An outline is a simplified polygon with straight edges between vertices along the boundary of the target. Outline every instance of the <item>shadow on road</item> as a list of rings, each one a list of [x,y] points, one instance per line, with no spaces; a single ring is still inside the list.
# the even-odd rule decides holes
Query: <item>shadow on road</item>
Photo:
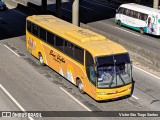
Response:
[[[17,6],[15,8],[6,10],[7,11],[0,11],[0,40],[6,39],[9,38],[16,37],[20,36],[25,35],[26,18],[27,16],[32,15],[48,14],[52,14],[48,12],[50,11],[46,11],[45,13],[41,11],[40,6],[39,6],[28,4],[30,6],[24,6],[20,4],[17,4]]]
[[[17,6],[15,8],[0,12],[0,40],[9,38],[14,37],[25,35],[25,25],[26,17],[30,15],[34,15],[49,14],[56,16],[56,4],[50,4],[47,6],[48,10],[44,11],[41,10],[41,6],[28,2],[26,6],[19,4],[17,4]],[[88,10],[84,8],[82,9],[80,6],[80,22],[86,23],[107,19],[114,17],[114,12],[112,9],[111,11],[103,8],[103,9],[96,10],[95,8],[89,8],[94,10]],[[71,9],[72,4],[69,2],[66,2],[62,3],[62,19],[67,20],[65,21],[71,22],[72,20],[72,13],[70,9]]]

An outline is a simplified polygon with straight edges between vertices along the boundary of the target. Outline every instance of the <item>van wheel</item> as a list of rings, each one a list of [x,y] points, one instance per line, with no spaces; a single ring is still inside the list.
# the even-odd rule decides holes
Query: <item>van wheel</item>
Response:
[[[142,28],[140,28],[140,33],[143,34],[144,34],[144,29]]]
[[[44,62],[43,57],[41,53],[39,53],[39,59],[40,65],[44,66]]]
[[[78,88],[81,94],[82,94],[86,93],[84,91],[84,87],[82,82],[81,81],[81,80],[76,81],[78,82],[77,86],[78,84]]]
[[[121,21],[119,20],[118,19],[117,25],[121,27],[122,25]]]

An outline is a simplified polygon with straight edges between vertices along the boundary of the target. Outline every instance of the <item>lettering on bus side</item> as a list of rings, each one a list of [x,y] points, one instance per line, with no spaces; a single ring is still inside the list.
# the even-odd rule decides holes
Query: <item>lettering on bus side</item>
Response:
[[[61,56],[58,54],[59,55],[54,54],[53,50],[51,50],[50,53],[51,56],[53,56],[53,59],[56,61],[60,63],[60,62],[65,63],[65,59]]]

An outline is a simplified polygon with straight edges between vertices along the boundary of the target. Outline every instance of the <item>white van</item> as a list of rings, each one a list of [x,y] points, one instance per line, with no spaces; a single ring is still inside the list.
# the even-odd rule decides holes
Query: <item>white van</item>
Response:
[[[140,31],[141,34],[147,33],[155,35],[160,35],[160,10],[148,7],[133,3],[129,3],[127,4],[122,4],[118,9],[116,14],[115,21],[119,26],[125,26],[131,28],[135,30]]]

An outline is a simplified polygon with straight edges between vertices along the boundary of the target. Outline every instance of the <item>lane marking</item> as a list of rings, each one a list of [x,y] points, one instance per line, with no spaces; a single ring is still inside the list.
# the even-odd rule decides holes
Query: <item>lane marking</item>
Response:
[[[129,33],[137,36],[141,36],[137,34],[129,31],[127,30],[125,30],[121,28],[113,26],[114,27],[121,30]]]
[[[8,91],[0,84],[0,87],[8,96],[21,110],[21,111],[26,112],[26,110],[18,103]],[[27,117],[31,120],[35,120],[31,117]]]
[[[61,87],[59,88],[64,92],[74,100],[83,107],[88,111],[93,111],[90,109],[78,100],[65,90]]]
[[[133,95],[131,96],[137,100],[139,99],[139,98]]]
[[[137,36],[141,36],[137,34],[129,31],[127,30],[125,30],[121,28],[111,25],[107,23],[101,22],[103,21],[98,21],[98,22],[107,26],[111,27],[122,30],[123,31],[124,31]]]
[[[93,9],[80,5],[79,6],[89,10],[93,10]]]
[[[91,10],[93,9],[83,6],[80,5],[80,7],[82,7],[89,10]],[[73,11],[63,7],[61,8],[67,11],[71,12]]]
[[[19,11],[14,9],[14,11],[19,12],[17,13],[21,14],[25,16],[27,16],[27,15]]]
[[[19,55],[6,45],[4,43],[4,46],[17,56],[20,57],[20,55]]]
[[[67,9],[63,7],[61,8],[67,11],[72,12],[72,11]]]
[[[116,10],[116,9],[108,6],[97,3],[85,0],[84,1],[97,5],[101,6],[115,10]]]
[[[134,67],[140,70],[141,71],[142,71],[158,79],[160,79],[160,77],[154,75],[144,70],[133,65],[133,67]]]

